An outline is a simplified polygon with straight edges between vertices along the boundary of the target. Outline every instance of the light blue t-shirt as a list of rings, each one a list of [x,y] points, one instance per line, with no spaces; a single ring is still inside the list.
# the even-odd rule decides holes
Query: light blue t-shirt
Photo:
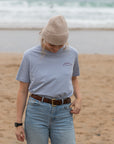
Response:
[[[78,54],[76,49],[69,46],[64,51],[64,45],[57,53],[53,53],[47,50],[44,50],[45,54],[43,54],[41,45],[34,47],[24,52],[23,60],[22,61],[16,78],[19,82],[20,81],[27,83],[31,83],[29,85],[29,91],[30,93],[42,96],[49,98],[55,98],[59,99],[68,97],[72,96],[73,93],[72,76],[79,76],[79,69],[78,58]]]

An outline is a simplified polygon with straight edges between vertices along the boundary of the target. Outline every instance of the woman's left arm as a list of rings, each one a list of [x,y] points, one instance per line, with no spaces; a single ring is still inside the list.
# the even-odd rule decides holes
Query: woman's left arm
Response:
[[[74,107],[71,111],[71,113],[75,114],[79,114],[79,113],[81,109],[81,102],[82,100],[79,89],[79,85],[77,76],[73,76],[75,77],[72,77],[72,81],[74,92],[75,100],[72,102],[70,107]]]

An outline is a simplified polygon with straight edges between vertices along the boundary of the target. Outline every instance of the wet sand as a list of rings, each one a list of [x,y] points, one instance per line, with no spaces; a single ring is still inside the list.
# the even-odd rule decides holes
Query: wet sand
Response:
[[[74,120],[75,132],[77,144],[114,144],[114,55],[102,55],[98,54],[88,55],[81,55],[83,54],[79,55],[80,71],[81,74],[79,78],[80,88],[81,94],[83,99],[82,102],[82,108],[80,114],[76,115]],[[18,88],[18,81],[15,80],[16,75],[22,58],[22,54],[10,53],[11,54],[5,53],[0,53],[0,108],[1,112],[0,119],[0,143],[3,144],[18,144],[23,143],[16,140],[14,124],[14,122],[16,119],[16,100]],[[72,97],[72,101],[73,99],[75,97]],[[24,117],[23,115],[23,119],[24,121]]]
[[[104,29],[99,30],[91,29],[79,29],[75,30],[70,30],[69,32],[69,36],[68,43],[73,47],[77,49],[80,54],[114,54],[114,30],[108,30]],[[29,48],[39,44],[40,42],[39,30],[29,29],[21,29],[23,30],[15,29],[0,29],[0,52],[15,52],[22,53]]]

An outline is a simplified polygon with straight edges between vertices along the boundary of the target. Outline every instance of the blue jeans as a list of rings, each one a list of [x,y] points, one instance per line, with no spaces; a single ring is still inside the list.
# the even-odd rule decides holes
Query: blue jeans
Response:
[[[29,99],[27,105],[25,118],[24,125],[25,133],[27,144],[48,144],[48,138],[50,138],[51,142],[51,144],[76,144],[75,138],[75,134],[73,120],[73,116],[70,112],[71,108],[70,109],[70,104],[66,104],[58,105],[54,107],[51,104],[40,101],[35,99],[30,96],[29,95]]]

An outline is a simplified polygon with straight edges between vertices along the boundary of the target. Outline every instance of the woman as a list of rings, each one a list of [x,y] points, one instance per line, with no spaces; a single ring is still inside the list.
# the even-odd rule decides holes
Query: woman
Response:
[[[81,97],[79,91],[78,81],[77,76],[79,76],[78,54],[76,50],[70,46],[67,45],[68,35],[69,34],[67,24],[63,16],[55,16],[50,19],[48,23],[41,32],[41,45],[32,48],[28,50],[24,53],[23,59],[16,78],[20,83],[20,85],[17,97],[17,118],[15,123],[16,131],[16,136],[19,141],[27,140],[27,144],[48,144],[48,138],[50,138],[52,144],[74,144],[76,143],[75,139],[75,135],[73,121],[73,114],[79,114],[81,107]],[[29,90],[30,94],[27,105],[25,118],[24,125],[24,129],[23,127],[22,118]],[[74,93],[75,99],[71,104],[71,97]]]

